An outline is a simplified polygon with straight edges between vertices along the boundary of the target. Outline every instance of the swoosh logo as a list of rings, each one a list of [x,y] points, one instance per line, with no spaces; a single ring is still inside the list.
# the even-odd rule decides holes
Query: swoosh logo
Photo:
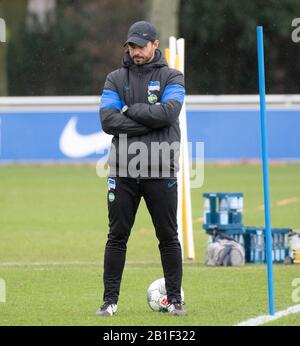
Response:
[[[72,117],[68,122],[62,132],[59,142],[59,146],[62,153],[67,156],[71,158],[82,158],[88,156],[97,152],[101,152],[110,147],[111,143],[112,135],[109,135],[103,132],[99,132],[87,135],[82,135],[77,132],[76,126],[78,121],[77,117]]]

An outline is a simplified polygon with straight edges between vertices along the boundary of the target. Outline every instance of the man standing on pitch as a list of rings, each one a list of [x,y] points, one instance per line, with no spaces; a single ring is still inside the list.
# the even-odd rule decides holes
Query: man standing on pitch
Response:
[[[121,68],[110,73],[107,77],[102,94],[100,108],[100,117],[103,130],[113,136],[109,160],[110,173],[108,180],[108,201],[109,229],[104,258],[104,287],[103,304],[95,314],[99,316],[112,316],[116,311],[126,254],[126,246],[134,221],[141,197],[144,198],[153,222],[158,240],[167,293],[169,315],[182,316],[187,315],[182,306],[181,292],[182,274],[182,256],[177,230],[177,182],[176,175],[178,171],[180,138],[179,115],[184,99],[185,92],[183,75],[179,71],[169,68],[166,61],[158,47],[159,43],[156,29],[151,23],[144,21],[134,23],[129,29],[125,52]]]

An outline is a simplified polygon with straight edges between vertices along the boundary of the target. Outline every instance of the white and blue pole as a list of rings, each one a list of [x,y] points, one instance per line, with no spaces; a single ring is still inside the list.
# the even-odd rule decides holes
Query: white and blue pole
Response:
[[[259,82],[260,104],[261,132],[262,150],[263,172],[264,198],[265,223],[266,243],[266,257],[267,261],[268,283],[268,292],[269,312],[270,316],[275,314],[274,299],[274,281],[273,277],[272,254],[272,241],[271,226],[270,203],[269,182],[268,159],[267,133],[266,124],[266,111],[265,88],[265,79],[264,58],[263,35],[263,27],[258,25],[257,30],[257,40],[258,62]]]

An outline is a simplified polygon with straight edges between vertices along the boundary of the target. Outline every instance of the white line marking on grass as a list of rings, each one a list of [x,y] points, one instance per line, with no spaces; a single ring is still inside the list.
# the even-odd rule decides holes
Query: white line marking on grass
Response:
[[[11,262],[0,262],[0,268],[3,267],[21,267],[19,268],[28,267],[57,267],[62,266],[60,267],[67,266],[102,266],[103,264],[102,262],[92,261],[63,261],[35,262],[18,262],[15,261]],[[126,265],[133,266],[156,265],[160,265],[160,262],[148,261],[126,261]]]
[[[288,309],[276,312],[275,315],[271,316],[272,315],[267,315],[261,316],[244,321],[237,324],[234,326],[256,326],[264,324],[278,319],[287,316],[291,314],[295,314],[300,312],[300,305],[297,305],[293,306],[288,308]]]
[[[84,265],[98,265],[101,264],[97,262],[79,261],[53,262],[55,261],[51,262],[0,262],[0,267],[34,267],[53,266],[74,266],[79,265],[77,266]]]

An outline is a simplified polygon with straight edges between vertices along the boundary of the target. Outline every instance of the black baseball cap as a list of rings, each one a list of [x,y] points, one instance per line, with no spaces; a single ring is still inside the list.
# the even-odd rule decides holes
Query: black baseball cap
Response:
[[[149,41],[154,41],[158,39],[158,36],[156,28],[149,22],[145,21],[138,21],[131,26],[128,31],[127,40],[124,45],[124,46],[129,43],[132,43],[137,45],[141,47],[145,47]]]

